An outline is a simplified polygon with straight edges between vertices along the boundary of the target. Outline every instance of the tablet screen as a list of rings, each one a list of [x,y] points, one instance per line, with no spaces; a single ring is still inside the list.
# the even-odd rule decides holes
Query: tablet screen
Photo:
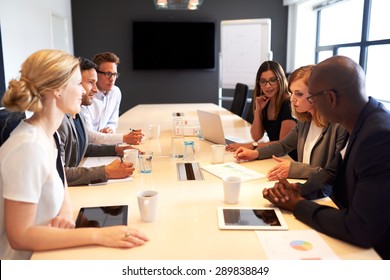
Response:
[[[220,228],[227,229],[248,229],[271,230],[284,230],[288,228],[279,209],[275,208],[260,208],[256,209],[248,208],[219,208],[218,210],[219,222]]]
[[[88,207],[84,207],[80,209],[78,216],[76,220],[76,228],[87,227],[105,227],[117,225],[127,225],[127,221],[128,205],[117,205],[115,206]]]

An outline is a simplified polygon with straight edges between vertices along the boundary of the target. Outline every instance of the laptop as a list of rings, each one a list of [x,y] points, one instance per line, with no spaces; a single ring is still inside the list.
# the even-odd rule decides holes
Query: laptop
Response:
[[[225,138],[221,119],[219,114],[200,110],[197,110],[198,117],[202,135],[204,139],[213,143],[226,145],[228,144],[235,143],[235,141]]]

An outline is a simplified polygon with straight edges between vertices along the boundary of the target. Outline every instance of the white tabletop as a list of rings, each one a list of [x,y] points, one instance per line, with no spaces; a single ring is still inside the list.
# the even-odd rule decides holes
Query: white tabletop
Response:
[[[153,168],[152,174],[141,174],[136,171],[131,182],[121,182],[97,186],[70,187],[70,191],[75,218],[80,207],[93,206],[103,206],[125,204],[129,205],[128,221],[129,227],[138,228],[151,239],[146,245],[132,249],[121,249],[93,246],[34,253],[32,259],[113,259],[164,260],[235,260],[266,259],[266,254],[253,230],[219,230],[217,218],[217,208],[227,206],[223,200],[222,180],[215,176],[203,171],[204,180],[186,181],[178,181],[176,163],[184,160],[169,158],[172,117],[172,112],[183,112],[185,119],[197,120],[196,109],[218,112],[221,116],[226,134],[250,140],[249,124],[237,116],[214,104],[164,104],[162,105],[138,105],[121,116],[118,131],[124,132],[131,128],[141,128],[145,131],[148,124],[157,123],[162,127],[160,140],[145,139],[139,147],[142,150],[150,150],[154,151]],[[239,203],[236,207],[263,207],[271,205],[261,195],[262,188],[273,186],[274,182],[269,182],[266,178],[242,183]],[[319,233],[321,237],[341,259],[380,259],[373,249],[363,249]],[[148,189],[157,190],[159,195],[157,219],[149,224],[141,221],[138,208],[136,193]],[[197,161],[202,165],[211,164],[211,143],[194,138],[197,151]],[[274,163],[272,159],[258,161],[239,163],[264,174]],[[290,212],[282,211],[290,230],[309,229],[306,225],[295,219]],[[234,161],[232,154],[226,151],[225,162]],[[323,199],[320,203],[333,205],[329,199]]]

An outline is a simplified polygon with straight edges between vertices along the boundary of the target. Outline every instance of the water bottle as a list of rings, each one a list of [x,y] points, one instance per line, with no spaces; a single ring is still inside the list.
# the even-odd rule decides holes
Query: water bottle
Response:
[[[184,122],[183,118],[179,117],[177,117],[172,119],[172,131],[171,148],[171,152],[170,156],[173,158],[183,158],[184,154]]]
[[[190,140],[186,140],[184,143],[184,158],[182,158],[186,161],[195,161],[196,159],[194,143],[194,141]]]

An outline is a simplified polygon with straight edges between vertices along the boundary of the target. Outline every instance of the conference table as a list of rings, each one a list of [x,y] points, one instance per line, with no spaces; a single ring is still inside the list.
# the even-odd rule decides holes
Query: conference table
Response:
[[[197,124],[197,109],[218,113],[221,117],[225,134],[234,137],[251,141],[249,123],[225,109],[214,104],[202,103],[198,104],[143,104],[136,106],[120,116],[118,132],[125,133],[131,128],[136,129],[141,128],[147,136],[138,147],[141,151],[151,150],[154,154],[153,161],[153,171],[149,174],[142,174],[136,169],[130,181],[119,181],[102,185],[73,187],[69,187],[75,219],[81,207],[95,206],[128,205],[128,226],[144,232],[150,239],[145,245],[131,249],[124,249],[90,246],[40,252],[34,252],[32,259],[55,259],[72,260],[81,259],[96,260],[101,259],[124,260],[128,259],[139,260],[255,260],[268,259],[254,230],[222,230],[218,228],[217,208],[231,206],[224,203],[222,179],[202,170],[203,180],[178,180],[176,164],[185,161],[181,158],[170,158],[172,130],[172,113],[182,113],[189,124]],[[251,207],[256,208],[273,206],[262,197],[262,188],[273,186],[275,182],[271,182],[266,179],[260,179],[241,183],[240,202],[233,207]],[[320,233],[318,233],[340,259],[381,259],[373,249],[363,249]],[[137,193],[143,190],[154,190],[158,192],[158,202],[157,217],[154,222],[147,223],[141,221],[137,200]],[[200,166],[211,165],[211,143],[196,137],[189,137],[195,141],[196,159]],[[238,164],[264,174],[276,163],[271,159],[258,161],[244,162]],[[290,230],[309,230],[310,228],[298,220],[288,211],[281,210]],[[149,124],[160,124],[161,134],[159,139],[151,139],[147,137]],[[225,151],[225,162],[234,162],[233,154]],[[321,199],[318,203],[334,205],[329,199]]]

